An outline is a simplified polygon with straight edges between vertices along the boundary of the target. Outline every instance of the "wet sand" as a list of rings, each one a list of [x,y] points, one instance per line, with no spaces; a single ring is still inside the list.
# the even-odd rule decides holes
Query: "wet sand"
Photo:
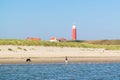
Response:
[[[0,64],[29,64],[27,63],[33,64],[48,63],[65,63],[65,58],[61,57],[62,58],[58,57],[60,58],[52,57],[47,58],[49,57],[44,58],[46,57],[42,58],[44,57],[40,58],[30,58],[31,60],[31,62],[26,62],[26,58],[19,58],[21,59],[17,58],[1,58],[0,60]],[[115,58],[111,57],[68,57],[68,63],[95,63],[93,62],[97,63],[101,63],[101,62],[103,63],[108,62],[106,63],[113,62],[120,62],[120,57],[113,57]]]
[[[65,57],[67,56],[69,64],[70,63],[74,63],[91,62],[120,62],[120,50],[113,50],[115,51],[102,49],[94,48],[78,48],[62,47],[63,48],[59,47],[51,47],[35,46],[19,46],[3,45],[1,46],[0,47],[0,64],[28,64],[28,63],[32,64],[47,63],[65,63]],[[29,58],[31,59],[31,62],[26,62],[26,59]]]

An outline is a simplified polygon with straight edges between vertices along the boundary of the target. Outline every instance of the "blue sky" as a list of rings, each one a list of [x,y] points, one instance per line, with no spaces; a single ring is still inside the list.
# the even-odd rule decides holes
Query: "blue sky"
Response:
[[[51,37],[53,36],[59,38],[59,37],[63,37],[69,39],[71,39],[71,33],[72,25],[75,24],[76,24],[77,30],[77,39],[80,40],[89,40],[108,39],[120,39],[120,0],[0,0],[0,38],[4,39],[5,38],[11,39],[10,38],[24,39],[27,37],[39,37],[43,40],[47,40]]]

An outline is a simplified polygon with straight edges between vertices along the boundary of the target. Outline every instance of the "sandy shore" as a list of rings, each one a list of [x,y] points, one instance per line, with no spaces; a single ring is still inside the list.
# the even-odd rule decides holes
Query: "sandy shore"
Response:
[[[112,51],[113,50],[107,50],[95,48],[78,48],[62,47],[51,47],[35,46],[19,46],[5,45],[1,45],[0,48],[0,64],[8,64],[23,63],[21,64],[27,63],[26,60],[29,57],[32,61],[29,63],[64,63],[65,61],[65,57],[67,56],[69,63],[82,62],[120,62],[120,50],[116,50]]]

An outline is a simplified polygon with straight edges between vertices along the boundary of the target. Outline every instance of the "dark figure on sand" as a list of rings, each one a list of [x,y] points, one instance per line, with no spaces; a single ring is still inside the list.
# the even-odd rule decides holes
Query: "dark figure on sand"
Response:
[[[28,58],[27,57],[26,62],[31,62],[31,60],[32,59]]]
[[[68,63],[68,59],[66,55],[65,59],[65,63]]]

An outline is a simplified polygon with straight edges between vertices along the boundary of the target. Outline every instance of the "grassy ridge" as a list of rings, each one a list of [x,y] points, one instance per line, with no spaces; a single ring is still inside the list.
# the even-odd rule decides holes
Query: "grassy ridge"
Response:
[[[84,41],[85,43],[94,44],[107,45],[120,45],[120,40],[90,40],[88,41]]]
[[[23,40],[9,39],[1,39],[0,41],[0,45],[15,45],[30,46],[50,46],[65,47],[72,47],[87,48],[103,48],[107,50],[120,50],[120,44],[118,44],[120,41],[114,42],[116,41],[113,42],[111,41],[110,40],[108,45],[108,41],[107,41],[103,43],[103,41],[84,41],[80,42],[82,41],[73,42],[69,41],[71,42],[56,42],[42,41],[31,41]],[[110,43],[111,42],[113,43]],[[113,44],[114,43],[116,44]]]

